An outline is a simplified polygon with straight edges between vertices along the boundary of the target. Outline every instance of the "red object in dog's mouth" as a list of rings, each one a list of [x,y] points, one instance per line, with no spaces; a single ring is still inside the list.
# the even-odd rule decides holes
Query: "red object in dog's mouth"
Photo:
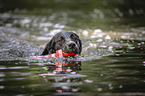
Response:
[[[51,57],[57,58],[55,57],[59,58],[71,56],[73,56],[77,55],[77,54],[73,52],[67,53],[63,52],[60,48],[60,50],[57,50],[55,53],[47,55],[41,56],[34,56],[31,58],[29,59],[36,60],[37,60],[45,58],[53,58]]]
[[[78,55],[76,53],[72,52],[68,53],[62,52],[64,58],[65,57],[69,56],[73,56]]]

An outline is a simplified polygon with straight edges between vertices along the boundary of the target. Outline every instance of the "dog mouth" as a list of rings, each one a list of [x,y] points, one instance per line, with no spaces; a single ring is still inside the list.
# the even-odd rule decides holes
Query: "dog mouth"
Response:
[[[67,53],[71,53],[72,52],[76,54],[80,53],[76,50],[78,49],[73,49],[63,50],[62,48],[63,52]]]

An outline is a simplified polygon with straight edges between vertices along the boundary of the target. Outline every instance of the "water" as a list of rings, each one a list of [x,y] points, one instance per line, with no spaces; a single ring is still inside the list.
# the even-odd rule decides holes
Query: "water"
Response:
[[[107,1],[103,0],[99,1],[84,1],[80,0],[80,2],[71,1],[67,2],[68,1],[61,2],[61,0],[49,1],[49,5],[47,1],[40,2],[36,0],[36,2],[32,3],[33,0],[26,1],[22,0],[22,2],[14,1],[14,5],[10,6],[11,5],[10,1],[1,1],[0,25],[0,96],[24,96],[47,95],[55,95],[62,96],[60,95],[93,96],[102,96],[106,95],[111,96],[145,96],[145,53],[145,38],[144,15],[144,2],[142,1],[141,3],[134,0],[130,6],[130,1],[122,0],[114,1],[116,0]],[[80,37],[83,43],[83,50],[81,56],[75,58],[47,59],[43,60],[33,61],[29,59],[30,56],[39,55],[41,54],[44,48],[47,43],[52,37],[52,36],[61,31],[75,31]],[[57,5],[59,4],[58,9],[51,5]],[[128,6],[124,11],[122,6]],[[96,8],[96,2],[98,6]],[[35,5],[32,7],[33,3]]]

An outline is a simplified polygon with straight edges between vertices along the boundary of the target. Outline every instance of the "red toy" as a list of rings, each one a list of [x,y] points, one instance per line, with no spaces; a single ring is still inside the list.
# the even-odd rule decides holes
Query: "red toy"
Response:
[[[55,57],[60,58],[69,56],[73,56],[77,55],[77,54],[73,52],[67,53],[63,52],[60,48],[60,50],[58,50],[53,54],[41,56],[34,56],[31,58],[29,59],[36,60],[37,60],[45,58],[50,58],[54,57],[55,59]]]

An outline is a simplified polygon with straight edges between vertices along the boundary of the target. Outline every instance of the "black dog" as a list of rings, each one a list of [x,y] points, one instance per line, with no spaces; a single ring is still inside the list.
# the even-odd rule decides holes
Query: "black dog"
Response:
[[[73,32],[59,32],[61,33],[57,33],[46,46],[42,54],[42,55],[46,55],[51,54],[57,52],[55,51],[61,49],[65,52],[68,53],[73,52],[77,54],[80,54],[82,49],[82,45],[81,40],[80,40],[78,35]]]

